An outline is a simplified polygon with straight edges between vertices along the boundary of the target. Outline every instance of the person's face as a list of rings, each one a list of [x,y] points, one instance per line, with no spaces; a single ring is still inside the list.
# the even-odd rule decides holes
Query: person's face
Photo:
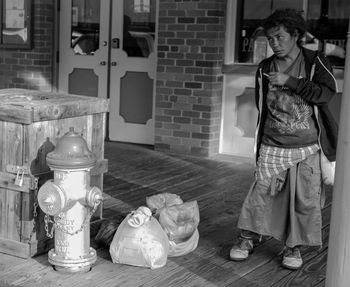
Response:
[[[278,27],[275,27],[268,30],[267,30],[266,34],[269,44],[272,49],[274,53],[278,58],[282,58],[286,57],[292,53],[292,51],[298,47],[297,44],[298,36],[297,32],[293,35],[289,34],[282,25]]]

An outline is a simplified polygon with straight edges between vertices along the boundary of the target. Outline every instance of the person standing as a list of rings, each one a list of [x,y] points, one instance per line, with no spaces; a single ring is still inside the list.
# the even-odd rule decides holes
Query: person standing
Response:
[[[269,236],[284,242],[282,266],[291,269],[299,269],[303,263],[299,246],[322,246],[321,230],[322,226],[321,212],[323,195],[320,155],[322,151],[331,162],[335,160],[338,127],[328,108],[328,104],[337,91],[337,85],[330,64],[325,56],[317,51],[312,51],[302,47],[306,29],[305,19],[295,9],[278,9],[264,20],[263,27],[270,46],[274,54],[270,57],[261,61],[256,72],[256,101],[259,114],[256,135],[256,164],[255,179],[243,203],[238,223],[241,233],[236,243],[230,251],[230,259],[236,261],[246,260],[253,249],[256,241],[263,236]]]

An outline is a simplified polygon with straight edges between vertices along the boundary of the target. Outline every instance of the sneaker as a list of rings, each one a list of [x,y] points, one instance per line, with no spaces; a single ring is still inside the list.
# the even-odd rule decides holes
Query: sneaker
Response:
[[[240,236],[239,237],[237,243],[231,248],[230,253],[230,259],[234,261],[242,261],[247,259],[250,253],[251,254],[253,251],[253,238],[249,237],[243,237],[242,235]]]
[[[283,254],[282,266],[288,269],[295,270],[296,270],[302,267],[303,263],[302,256],[301,258],[300,250],[296,247],[293,248],[285,247]]]

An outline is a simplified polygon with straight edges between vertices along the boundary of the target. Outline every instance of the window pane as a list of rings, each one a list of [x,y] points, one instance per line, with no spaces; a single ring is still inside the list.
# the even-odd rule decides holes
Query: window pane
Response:
[[[71,25],[72,29],[71,42],[71,46],[75,53],[81,55],[93,55],[99,47],[100,23],[100,0],[72,0],[72,21]]]
[[[308,32],[316,39],[312,48],[322,50],[328,57],[333,66],[338,66],[343,67],[345,62],[345,56],[346,40],[350,7],[350,2],[347,0],[331,0],[327,1],[315,0],[309,0],[308,14],[307,16]],[[307,44],[307,48],[311,48],[312,44]]]
[[[276,9],[287,7],[293,8],[299,10],[303,10],[303,0],[285,0],[281,1],[267,0],[242,0],[240,3],[241,15],[243,15],[240,20],[238,35],[238,52],[236,57],[239,63],[252,63],[257,64],[264,58],[272,54],[269,47],[261,27],[262,20],[269,16]]]
[[[307,8],[306,15],[308,33],[306,47],[313,50],[321,50],[327,55],[334,66],[343,66],[345,57],[345,45],[347,32],[350,7],[350,1],[346,0],[335,0],[336,4],[332,1],[316,0],[309,0]],[[239,3],[239,21],[237,37],[236,62],[257,64],[263,59],[272,54],[261,26],[262,20],[268,16],[275,10],[279,8],[293,8],[299,11],[303,11],[304,0],[283,0],[277,1],[269,0],[241,0]]]
[[[123,50],[127,53],[129,57],[148,57],[154,48],[155,24],[156,0],[124,0],[124,21],[123,28]]]

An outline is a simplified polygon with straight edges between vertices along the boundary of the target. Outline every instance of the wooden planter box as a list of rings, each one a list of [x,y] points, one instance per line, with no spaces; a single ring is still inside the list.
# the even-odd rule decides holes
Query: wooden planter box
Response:
[[[108,162],[104,158],[104,146],[106,113],[108,109],[108,100],[83,96],[43,92],[23,89],[5,89],[0,91],[0,252],[26,258],[45,252],[52,246],[52,241],[46,235],[44,220],[44,215],[39,206],[36,207],[37,183],[39,188],[47,180],[54,177],[46,163],[46,154],[54,149],[58,139],[62,137],[72,127],[85,139],[90,149],[95,155],[97,159],[97,164],[91,171],[91,186],[98,186],[102,191],[103,183],[103,173],[107,171]],[[95,214],[95,218],[102,215],[102,206]]]

